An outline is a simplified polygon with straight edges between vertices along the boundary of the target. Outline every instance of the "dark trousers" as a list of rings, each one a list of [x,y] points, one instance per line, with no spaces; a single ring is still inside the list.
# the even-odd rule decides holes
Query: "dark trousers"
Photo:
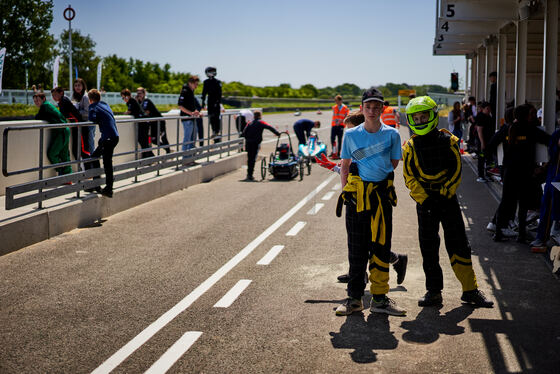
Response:
[[[392,206],[388,198],[382,196],[381,203],[385,220],[385,229],[386,237],[384,245],[372,242],[371,219],[371,212],[363,212],[357,213],[355,205],[351,204],[346,205],[346,225],[348,240],[349,280],[347,291],[349,297],[360,300],[364,293],[365,284],[365,273],[369,263],[371,287],[371,293],[374,295],[383,295],[387,293],[389,289],[388,283],[389,277],[389,265],[391,258],[392,214]]]
[[[150,122],[139,122],[138,125],[138,142],[142,149],[146,149],[151,148],[150,141],[149,133],[150,129]],[[142,158],[154,157],[154,154],[151,150],[142,152]]]
[[[211,128],[214,136],[216,136],[220,135],[221,131],[220,107],[220,104],[210,104],[209,102],[208,107],[208,116]],[[222,141],[219,138],[214,140],[215,143]]]
[[[81,140],[79,146],[78,144],[78,127],[71,127],[71,135],[72,143],[71,147],[72,153],[75,159],[78,160],[78,147],[79,147],[80,151],[80,155],[82,160],[90,158],[93,151],[95,147],[95,145],[91,143],[93,138],[89,133],[96,130],[94,126],[83,126],[81,129]],[[93,166],[88,162],[84,162],[84,169],[87,170],[91,169]]]
[[[154,121],[149,123],[150,135],[152,140],[152,144],[158,145],[158,137],[160,140],[160,146],[168,146],[164,148],[167,153],[170,153],[169,143],[166,132],[166,123],[163,119],[162,121]],[[159,135],[158,132],[158,122],[159,124]]]
[[[306,144],[306,133],[302,127],[300,126],[294,126],[294,133],[295,133],[298,140],[299,144]],[[308,133],[307,135],[309,135]]]
[[[119,137],[117,137],[112,139],[108,139],[104,141],[100,140],[98,146],[92,154],[92,158],[97,158],[102,156],[103,160],[103,164],[106,177],[106,189],[112,192],[114,179],[113,172],[113,166],[112,162],[113,154],[115,148],[119,141]],[[93,167],[98,168],[100,167],[99,159],[92,162]]]
[[[426,279],[426,287],[427,291],[440,292],[443,288],[443,276],[439,261],[439,249],[440,245],[439,228],[441,222],[444,233],[445,246],[454,272],[461,283],[464,291],[469,291],[477,288],[476,280],[472,266],[470,245],[469,245],[461,212],[457,197],[453,195],[451,199],[442,198],[438,199],[437,203],[427,207],[417,203],[418,230],[420,247],[423,260],[423,267]]]
[[[250,142],[246,141],[245,148],[247,152],[247,161],[248,169],[247,174],[248,178],[253,176],[254,168],[259,149],[260,145],[260,143],[254,142]]]
[[[199,143],[200,147],[204,146],[204,135],[203,122],[202,118],[197,118],[195,119],[196,129],[193,130],[193,139],[195,138],[194,134],[196,131],[198,135]]]
[[[526,233],[526,221],[528,208],[533,196],[534,190],[532,187],[532,173],[527,171],[517,170],[514,168],[506,168],[504,174],[502,196],[497,212],[496,225],[498,229],[502,229],[508,227],[509,220],[514,216],[519,204],[518,218],[519,222],[518,229],[519,236],[523,237]]]
[[[485,178],[486,176],[486,160],[489,155],[485,154],[483,156],[482,152],[479,152],[477,163],[478,169],[478,177]]]
[[[334,153],[335,143],[337,148],[337,153],[341,152],[343,134],[344,132],[344,127],[342,126],[332,126],[331,129],[331,143],[333,151]],[[338,142],[335,141],[338,139]]]

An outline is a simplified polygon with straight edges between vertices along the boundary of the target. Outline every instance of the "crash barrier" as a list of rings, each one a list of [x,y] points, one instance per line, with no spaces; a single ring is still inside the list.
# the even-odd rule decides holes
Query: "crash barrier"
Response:
[[[134,133],[134,148],[115,153],[112,159],[124,158],[125,162],[114,162],[114,181],[133,177],[136,183],[138,175],[154,172],[159,175],[160,170],[168,168],[180,169],[198,160],[209,162],[211,157],[216,155],[221,158],[234,152],[240,152],[243,144],[232,117],[239,114],[238,110],[222,113],[222,131],[219,135],[191,141],[186,143],[182,142],[182,121],[193,117],[170,116],[153,118],[125,119],[117,119],[117,125],[132,125]],[[38,179],[6,187],[5,206],[7,210],[36,203],[40,209],[43,201],[74,192],[79,199],[82,190],[98,187],[105,183],[105,178],[90,179],[103,175],[103,168],[96,168],[64,175],[49,177],[45,174],[52,173],[54,168],[70,165],[78,166],[84,162],[79,149],[77,150],[78,160],[54,164],[45,164],[45,148],[46,130],[55,128],[76,127],[80,140],[83,126],[95,125],[91,122],[48,124],[13,126],[5,127],[3,133],[2,172],[5,177],[24,174],[37,173]],[[10,134],[25,131],[39,132],[38,141],[38,166],[10,170],[9,160],[10,142]],[[157,121],[157,144],[153,147],[143,149],[138,147],[138,123]],[[171,123],[176,122],[175,144],[161,145],[161,120],[166,120],[168,129]],[[142,152],[153,151],[157,153],[154,157],[140,159]],[[160,154],[165,147],[176,147],[174,152]],[[194,144],[195,148],[187,150],[179,150],[185,144]],[[206,121],[206,135],[210,134],[210,124]],[[204,142],[203,146],[195,147],[200,142]],[[78,148],[82,147],[80,142],[76,142]],[[97,159],[87,159],[88,162]]]

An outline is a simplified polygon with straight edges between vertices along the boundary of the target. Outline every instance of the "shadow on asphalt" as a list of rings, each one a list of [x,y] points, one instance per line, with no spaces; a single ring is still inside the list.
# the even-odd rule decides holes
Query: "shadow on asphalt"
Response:
[[[340,332],[330,332],[332,345],[336,349],[354,349],[350,354],[351,359],[357,363],[371,363],[377,361],[377,355],[376,350],[393,350],[397,348],[398,342],[390,328],[388,315],[373,313],[369,314],[366,321],[363,313],[355,313],[346,317],[344,324],[340,327]]]
[[[438,340],[441,334],[450,335],[459,335],[465,333],[465,328],[458,324],[463,321],[473,312],[474,308],[471,306],[462,305],[443,314],[439,314],[442,306],[436,307],[424,307],[419,313],[414,320],[401,322],[401,327],[407,331],[402,336],[403,340],[409,343],[424,344],[428,344],[433,343]]]

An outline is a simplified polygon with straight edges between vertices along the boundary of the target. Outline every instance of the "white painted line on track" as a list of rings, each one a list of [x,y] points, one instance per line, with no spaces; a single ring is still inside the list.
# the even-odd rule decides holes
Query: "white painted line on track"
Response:
[[[335,193],[335,191],[330,191],[326,193],[322,198],[322,200],[326,200],[324,201],[330,200]]]
[[[147,327],[121,348],[91,373],[94,374],[104,374],[109,373],[119,365],[129,356],[146,342],[160,330],[185,310],[216,283],[245,258],[266,239],[304,206],[309,202],[338,175],[333,173],[311,192],[281,217],[225,264],[184,298]]]
[[[166,373],[175,363],[198,339],[202,334],[202,332],[192,331],[187,332],[164,353],[144,374],[155,374]]]
[[[306,213],[309,215],[316,215],[321,208],[325,206],[324,205],[323,203],[317,203]]]
[[[341,188],[341,183],[339,183],[335,184],[332,188],[332,190],[340,190]]]
[[[299,232],[306,224],[306,222],[300,221],[299,220],[286,234],[286,236],[296,236]]]
[[[253,281],[249,280],[240,280],[213,306],[219,308],[227,308],[232,305],[232,304],[249,285]]]
[[[277,245],[272,247],[266,255],[257,262],[257,265],[269,265],[280,252],[284,249],[284,245]]]

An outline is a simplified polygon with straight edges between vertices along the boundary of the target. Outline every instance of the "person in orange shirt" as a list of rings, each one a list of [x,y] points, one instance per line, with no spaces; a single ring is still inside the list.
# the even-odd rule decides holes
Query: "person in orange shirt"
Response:
[[[383,111],[380,118],[383,124],[387,125],[394,128],[399,128],[399,114],[394,108],[390,106],[389,101],[384,101],[384,104]]]
[[[332,152],[330,157],[334,159],[339,159],[339,150],[342,145],[342,141],[344,130],[344,120],[349,112],[349,108],[343,104],[342,96],[338,94],[335,98],[335,104],[332,108],[333,110],[333,114],[331,126],[331,138]],[[338,139],[338,142],[335,141]]]

